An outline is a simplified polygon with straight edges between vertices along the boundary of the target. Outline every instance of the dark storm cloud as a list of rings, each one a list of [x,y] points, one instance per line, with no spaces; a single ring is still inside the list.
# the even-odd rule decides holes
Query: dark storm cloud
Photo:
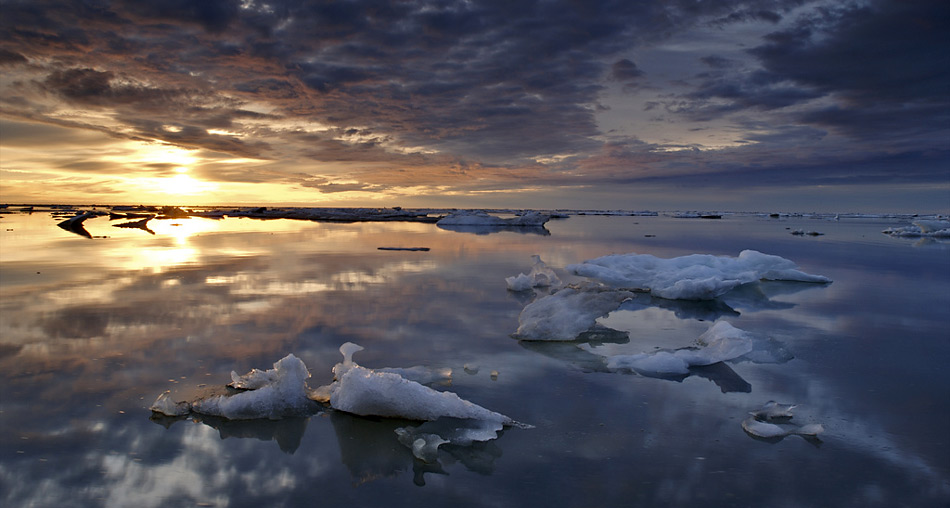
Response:
[[[946,130],[950,125],[950,42],[950,3],[939,1],[896,2],[883,0],[817,9],[801,17],[789,28],[769,34],[764,43],[748,51],[764,66],[761,70],[739,74],[722,72],[707,77],[694,92],[681,97],[682,102],[669,102],[678,110],[702,121],[745,110],[771,110],[801,105],[794,115],[795,121],[833,129],[861,139],[874,138],[900,139],[918,136],[922,130]],[[725,62],[717,57],[706,57],[701,60],[717,70],[724,69]],[[818,97],[831,100],[821,105],[807,104]]]
[[[171,1],[156,2],[26,2],[7,5],[2,37],[12,53],[74,60],[75,65],[55,67],[42,84],[71,101],[85,104],[122,103],[186,95],[190,102],[212,102],[230,89],[238,97],[277,102],[284,116],[302,115],[339,126],[368,126],[387,132],[405,144],[431,146],[498,161],[590,147],[589,137],[598,134],[592,111],[607,75],[626,81],[641,75],[631,60],[610,57],[641,42],[658,39],[676,28],[692,25],[700,16],[730,14],[735,2],[539,2],[297,2]],[[115,83],[115,77],[122,71],[139,80],[162,84],[147,88]],[[772,7],[771,1],[739,3],[740,8]],[[190,115],[183,100],[166,113]],[[230,115],[237,106],[216,105],[221,115]]]
[[[890,136],[913,135],[920,125],[931,125],[939,129],[950,128],[950,50],[950,3],[932,0],[911,2],[885,1],[874,2],[867,6],[857,6],[825,11],[822,15],[802,19],[790,30],[772,34],[766,44],[751,51],[776,78],[788,80],[825,94],[835,94],[842,99],[837,107],[807,113],[803,118],[859,135],[874,133]],[[890,126],[866,120],[879,114],[891,116]]]
[[[22,55],[16,52],[11,51],[3,49],[0,49],[0,66],[14,65],[27,62],[27,59]]]

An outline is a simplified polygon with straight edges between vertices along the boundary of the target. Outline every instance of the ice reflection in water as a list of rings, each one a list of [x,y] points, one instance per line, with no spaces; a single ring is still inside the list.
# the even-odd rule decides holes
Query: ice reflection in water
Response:
[[[948,424],[947,316],[949,275],[943,244],[914,246],[912,242],[879,234],[886,220],[823,223],[819,240],[789,236],[785,228],[816,229],[805,218],[773,221],[748,216],[701,222],[652,217],[577,217],[549,223],[550,236],[502,232],[484,236],[453,232],[424,224],[325,224],[300,221],[196,220],[215,228],[180,237],[112,227],[105,217],[86,220],[92,241],[59,229],[49,214],[4,214],[0,236],[0,367],[3,376],[0,491],[4,505],[302,505],[319,498],[341,504],[404,506],[522,505],[691,506],[698,501],[730,498],[739,506],[777,498],[791,506],[944,506],[950,497],[950,453],[942,432]],[[761,285],[762,295],[731,295],[712,307],[688,308],[644,301],[599,320],[604,326],[628,332],[628,343],[601,342],[600,350],[687,346],[716,319],[781,340],[796,357],[784,364],[733,363],[726,372],[697,373],[678,382],[604,372],[593,353],[580,349],[538,352],[511,339],[523,301],[507,292],[504,278],[528,270],[531,254],[538,254],[569,283],[565,265],[615,252],[639,252],[668,257],[693,253],[730,254],[747,247],[782,256],[835,280],[832,286],[787,292],[781,286]],[[183,394],[228,381],[227,373],[267,365],[291,351],[303,359],[322,385],[346,340],[367,346],[365,365],[423,365],[453,368],[452,392],[537,427],[507,434],[466,456],[439,449],[440,465],[419,463],[393,432],[407,423],[327,413],[304,420],[247,427],[184,421],[166,427],[150,422],[147,407],[165,388]],[[799,403],[795,418],[826,425],[820,451],[797,438],[770,444],[752,440],[740,428],[745,415],[769,399]],[[167,262],[138,254],[181,248],[194,252]],[[430,252],[377,252],[377,246],[427,246]]]

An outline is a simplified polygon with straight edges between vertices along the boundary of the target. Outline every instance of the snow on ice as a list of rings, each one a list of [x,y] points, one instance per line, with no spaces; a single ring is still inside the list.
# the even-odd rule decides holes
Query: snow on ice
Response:
[[[687,375],[690,367],[706,366],[721,362],[747,360],[759,363],[777,363],[791,358],[783,355],[784,348],[773,349],[768,342],[775,339],[764,339],[733,326],[729,322],[721,321],[713,325],[698,338],[695,345],[671,351],[664,350],[628,355],[613,355],[605,358],[607,368],[611,370],[629,370],[648,375]],[[597,349],[591,349],[595,354]]]
[[[500,226],[539,227],[544,225],[552,216],[534,211],[528,211],[511,218],[503,218],[488,214],[487,212],[480,210],[459,210],[444,217],[437,222],[437,226],[474,226],[478,227],[485,226],[489,227]]]
[[[902,237],[919,237],[942,238],[950,238],[950,221],[934,220],[918,220],[913,222],[911,226],[898,227],[894,227],[883,230],[882,232],[891,236]]]
[[[798,435],[808,439],[817,439],[818,434],[825,432],[822,424],[814,423],[800,426],[789,422],[793,417],[792,411],[797,405],[781,404],[774,401],[769,401],[758,410],[750,412],[750,416],[741,422],[741,426],[746,433],[755,438],[761,438],[769,440],[779,440],[790,435]]]
[[[531,271],[527,274],[522,273],[516,276],[508,277],[505,279],[509,290],[514,291],[525,291],[537,287],[560,287],[561,281],[553,270],[544,263],[538,255],[532,255],[534,262]]]
[[[799,270],[793,262],[784,258],[751,250],[744,250],[736,257],[695,254],[673,258],[661,258],[646,254],[610,255],[570,265],[566,268],[575,274],[597,280],[616,288],[645,290],[656,296],[671,299],[704,300],[716,298],[742,285],[764,280],[777,280],[822,283],[832,282],[826,277],[808,274]]]
[[[625,300],[634,296],[632,292],[612,289],[604,286],[588,283],[566,287],[549,296],[536,300],[525,307],[519,317],[519,326],[513,337],[522,340],[547,341],[567,341],[574,340],[581,334],[594,326],[598,318],[614,310]]]
[[[171,416],[178,416],[195,413],[237,420],[306,416],[314,414],[320,407],[314,402],[329,403],[330,408],[362,416],[396,417],[411,420],[436,420],[442,417],[488,421],[504,425],[520,425],[509,417],[489,410],[463,399],[451,392],[441,392],[406,377],[426,382],[444,380],[448,375],[444,369],[428,369],[421,367],[402,369],[370,369],[362,367],[352,361],[352,355],[363,348],[348,341],[339,348],[345,359],[333,367],[334,380],[331,384],[310,390],[305,381],[311,376],[302,360],[291,354],[275,363],[272,369],[264,371],[255,369],[242,376],[232,371],[229,393],[214,393],[189,401],[172,401],[169,392],[162,393],[151,407],[152,411]]]
[[[198,398],[192,401],[172,401],[168,391],[160,395],[150,409],[169,416],[182,416],[191,412],[234,420],[261,419],[276,419],[288,417],[309,415],[315,412],[316,404],[308,398],[306,380],[311,376],[304,363],[291,353],[274,364],[272,369],[265,371],[255,369],[242,377],[232,372],[232,382],[229,386],[235,390],[224,393],[216,393]]]

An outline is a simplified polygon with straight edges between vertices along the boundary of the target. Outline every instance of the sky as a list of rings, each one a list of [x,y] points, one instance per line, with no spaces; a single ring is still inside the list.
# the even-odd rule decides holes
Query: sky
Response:
[[[640,0],[338,1],[262,0],[0,0],[0,201],[7,203],[234,205],[864,212],[950,213],[950,3],[945,0]]]

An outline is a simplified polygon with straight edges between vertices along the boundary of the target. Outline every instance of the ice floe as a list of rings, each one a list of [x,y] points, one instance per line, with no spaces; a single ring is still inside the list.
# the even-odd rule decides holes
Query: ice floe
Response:
[[[59,227],[65,230],[87,238],[92,238],[92,236],[84,227],[83,222],[89,218],[96,217],[100,215],[98,212],[84,212],[86,213],[81,213],[58,223]]]
[[[264,419],[277,419],[295,416],[307,416],[315,413],[317,405],[309,399],[306,381],[311,375],[302,361],[291,353],[274,364],[272,369],[265,371],[255,369],[242,377],[232,372],[232,381],[229,385],[230,389],[224,393],[216,393],[200,396],[191,401],[172,401],[168,391],[160,395],[150,410],[170,416],[181,416],[192,412],[204,415],[217,416],[231,420]]]
[[[634,296],[632,292],[614,289],[590,283],[568,286],[551,295],[536,300],[525,307],[519,316],[519,326],[513,337],[520,340],[555,341],[574,341],[578,336],[594,327],[596,319],[615,309],[625,300]]]
[[[614,355],[606,358],[606,364],[609,370],[631,370],[642,374],[679,375],[688,373],[691,367],[710,365],[724,361],[735,360],[753,351],[755,339],[749,332],[736,328],[724,320],[713,325],[697,339],[695,346],[670,351],[664,350],[628,355]]]
[[[897,237],[919,237],[942,238],[950,238],[950,221],[936,220],[919,220],[912,222],[911,226],[896,227],[888,228],[882,231],[885,234]]]
[[[514,291],[524,291],[532,289],[536,287],[557,287],[561,285],[561,281],[553,270],[544,263],[538,255],[532,255],[534,262],[531,271],[527,274],[522,273],[516,276],[508,277],[505,279],[509,290]]]
[[[783,404],[772,401],[768,401],[759,409],[749,413],[754,417],[761,420],[768,420],[782,418],[793,418],[792,410],[798,406],[795,404]]]
[[[345,360],[333,367],[334,380],[331,384],[314,390],[310,396],[316,400],[327,401],[333,409],[363,416],[397,417],[412,420],[432,421],[442,417],[449,417],[492,421],[507,425],[513,425],[517,423],[509,417],[489,410],[461,398],[455,393],[438,391],[414,381],[407,379],[396,373],[364,368],[352,361],[352,354],[359,350],[356,344],[346,343],[340,348]]]
[[[225,394],[218,390],[190,401],[173,401],[169,392],[162,393],[149,409],[155,412],[170,416],[180,416],[194,413],[238,420],[265,418],[274,419],[315,414],[319,409],[317,402],[328,404],[331,408],[362,416],[396,417],[411,420],[434,420],[445,417],[490,421],[505,425],[521,425],[510,418],[462,399],[452,392],[441,392],[420,383],[442,381],[450,376],[448,369],[430,369],[422,367],[381,369],[375,370],[362,367],[352,361],[352,355],[363,348],[347,341],[340,349],[345,359],[333,367],[334,380],[331,384],[314,389],[309,388],[305,381],[311,376],[303,362],[292,353],[274,364],[273,369],[265,370],[254,369],[243,376],[233,372]]]
[[[398,437],[399,442],[411,449],[415,457],[427,463],[435,462],[438,456],[438,450],[442,445],[469,446],[476,442],[483,442],[496,439],[504,427],[501,423],[490,420],[483,420],[448,417],[443,417],[436,420],[424,423],[417,427],[401,427],[395,430]]]
[[[578,275],[594,279],[616,288],[645,290],[656,296],[671,299],[704,300],[718,297],[742,285],[764,280],[777,280],[822,283],[832,282],[829,278],[800,271],[794,263],[788,259],[751,250],[744,250],[736,257],[695,254],[672,258],[661,258],[646,254],[609,255],[566,266],[568,270]]]
[[[442,226],[512,226],[535,227],[542,226],[551,219],[550,215],[534,211],[527,211],[515,216],[511,218],[503,218],[493,215],[481,210],[461,210],[452,213],[437,221],[437,225]]]
[[[760,409],[750,412],[750,416],[741,422],[741,426],[745,432],[754,438],[759,438],[772,441],[777,441],[787,436],[798,435],[808,439],[817,439],[818,435],[824,432],[824,427],[819,423],[800,425],[789,423],[793,417],[792,410],[798,405],[782,404],[772,401],[767,401]]]
[[[741,426],[747,433],[753,436],[763,438],[783,438],[790,435],[812,436],[816,436],[824,431],[822,424],[810,424],[802,426],[780,425],[773,423],[759,420],[753,417],[750,417],[742,421]]]
[[[437,227],[454,232],[469,233],[480,235],[503,232],[514,232],[524,234],[536,234],[544,236],[550,235],[549,231],[544,228],[544,224],[551,219],[551,215],[535,211],[518,212],[514,217],[504,218],[493,215],[481,210],[462,210],[453,212],[438,220]]]

